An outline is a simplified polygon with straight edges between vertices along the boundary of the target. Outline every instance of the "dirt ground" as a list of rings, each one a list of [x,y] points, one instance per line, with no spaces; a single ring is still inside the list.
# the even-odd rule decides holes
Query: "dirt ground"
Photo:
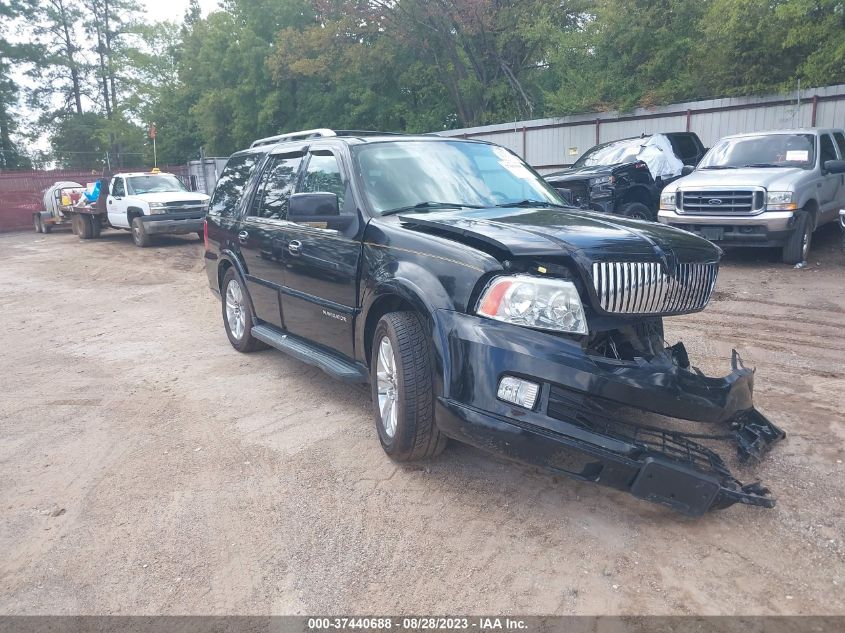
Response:
[[[779,500],[774,511],[736,506],[694,521],[625,494],[514,464],[454,443],[434,463],[406,466],[392,464],[379,447],[366,390],[336,382],[319,371],[272,350],[244,356],[231,349],[222,327],[219,304],[207,287],[196,237],[162,239],[154,249],[135,249],[126,233],[107,232],[100,241],[81,242],[68,233],[0,235],[0,581],[0,614],[302,614],[306,613],[723,614],[845,614],[845,261],[834,226],[819,233],[808,267],[799,271],[780,264],[766,250],[727,255],[714,300],[704,313],[667,320],[667,339],[684,339],[695,363],[708,372],[727,373],[732,346],[757,370],[756,404],[790,435],[755,469],[737,468],[741,480],[763,479]]]

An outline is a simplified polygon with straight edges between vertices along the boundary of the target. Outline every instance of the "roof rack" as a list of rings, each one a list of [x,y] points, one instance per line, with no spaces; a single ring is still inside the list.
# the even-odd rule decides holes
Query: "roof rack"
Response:
[[[290,140],[300,140],[330,136],[334,136],[338,135],[333,130],[324,128],[316,129],[293,132],[259,139],[254,141],[250,147],[255,147],[277,143]]]
[[[278,143],[285,141],[310,139],[314,138],[340,136],[355,136],[359,137],[372,136],[384,136],[401,135],[406,134],[401,132],[390,132],[366,130],[333,130],[325,128],[307,130],[287,133],[285,134],[272,136],[255,140],[250,147],[252,148],[260,146]]]

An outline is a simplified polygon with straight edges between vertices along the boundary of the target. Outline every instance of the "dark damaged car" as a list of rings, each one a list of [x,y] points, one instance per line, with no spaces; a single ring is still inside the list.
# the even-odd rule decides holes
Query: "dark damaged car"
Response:
[[[698,136],[691,132],[671,132],[618,140],[594,146],[582,155],[572,167],[546,175],[545,178],[569,204],[581,208],[646,220],[656,220],[661,192],[666,185],[681,177],[684,167],[697,165],[706,151]]]
[[[384,451],[397,461],[436,457],[450,438],[585,480],[604,484],[692,515],[738,503],[772,508],[774,501],[761,484],[742,485],[710,446],[717,441],[731,445],[741,459],[756,459],[785,434],[755,409],[752,402],[753,374],[734,352],[729,375],[709,378],[692,366],[682,343],[665,343],[662,318],[704,310],[716,284],[721,251],[705,239],[669,227],[565,207],[557,193],[517,156],[498,146],[476,141],[321,130],[263,140],[231,157],[214,194],[207,219],[205,263],[211,288],[222,297],[222,321],[231,344],[242,353],[273,346],[342,380],[371,383],[375,425]],[[658,425],[654,413],[677,418]]]

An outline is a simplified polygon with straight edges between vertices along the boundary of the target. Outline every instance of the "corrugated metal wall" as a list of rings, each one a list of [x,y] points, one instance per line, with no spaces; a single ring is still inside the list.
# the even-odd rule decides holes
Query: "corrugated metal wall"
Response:
[[[798,127],[826,127],[845,128],[845,84],[805,90],[784,95],[730,98],[682,103],[652,109],[638,108],[630,112],[606,112],[547,119],[542,119],[438,132],[442,135],[488,140],[512,149],[542,173],[547,173],[571,164],[583,153],[597,143],[657,132],[695,131],[706,146],[711,146],[722,137],[737,133]]]

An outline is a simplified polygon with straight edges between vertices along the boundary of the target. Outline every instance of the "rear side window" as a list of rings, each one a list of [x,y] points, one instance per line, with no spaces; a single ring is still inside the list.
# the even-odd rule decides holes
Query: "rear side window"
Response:
[[[238,204],[244,187],[259,160],[263,157],[261,153],[251,153],[230,158],[215,186],[209,209],[209,214],[228,216],[233,214]]]
[[[248,215],[268,219],[286,219],[289,199],[296,183],[296,179],[302,159],[302,155],[274,156],[264,171],[261,185],[254,198],[252,207]]]
[[[837,160],[837,154],[833,142],[829,134],[822,134],[820,141],[820,155],[821,165],[823,166],[826,161],[831,160]]]
[[[674,135],[669,137],[671,143],[678,157],[686,164],[693,164],[699,152],[699,148],[690,135],[683,134],[679,135]]]
[[[845,159],[845,135],[841,132],[834,132],[834,138],[839,149],[840,158]]]

